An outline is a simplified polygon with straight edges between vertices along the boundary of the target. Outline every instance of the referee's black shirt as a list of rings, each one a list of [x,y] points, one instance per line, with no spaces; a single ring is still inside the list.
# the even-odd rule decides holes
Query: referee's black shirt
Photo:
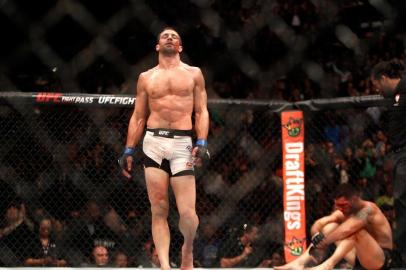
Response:
[[[399,82],[394,92],[393,103],[390,107],[388,111],[388,138],[394,152],[401,149],[399,148],[406,148],[406,78],[402,78]]]

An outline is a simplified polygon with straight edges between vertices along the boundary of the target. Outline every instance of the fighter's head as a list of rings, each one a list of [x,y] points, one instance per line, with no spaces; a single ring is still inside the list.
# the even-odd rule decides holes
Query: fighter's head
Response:
[[[399,79],[405,76],[405,67],[403,63],[396,59],[392,59],[394,60],[386,61],[382,62],[374,66],[371,73],[371,80],[374,87],[384,96],[389,96],[393,95],[393,91],[398,83]]]
[[[170,27],[165,27],[162,32],[160,32],[157,38],[157,40],[156,51],[166,56],[171,56],[182,52],[183,48],[182,47],[182,41],[180,36],[176,30],[174,28]]]
[[[351,214],[358,203],[360,199],[359,195],[359,191],[353,186],[349,184],[342,184],[337,187],[336,192],[335,190],[334,203],[335,209],[340,210],[343,214],[347,216]]]

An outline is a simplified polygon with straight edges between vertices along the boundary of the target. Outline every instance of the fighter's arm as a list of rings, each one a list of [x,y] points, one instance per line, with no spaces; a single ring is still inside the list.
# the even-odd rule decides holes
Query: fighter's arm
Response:
[[[366,206],[359,211],[353,216],[348,218],[346,221],[341,224],[333,231],[327,235],[323,241],[323,245],[328,245],[340,240],[345,239],[357,232],[366,226],[369,218],[373,210],[370,206]]]
[[[145,87],[145,75],[141,74],[138,79],[137,86],[136,100],[134,110],[129,122],[128,129],[127,139],[126,144],[123,155],[118,159],[118,163],[122,169],[122,172],[127,178],[131,178],[134,149],[137,144],[142,136],[146,121],[147,117],[148,109],[148,98],[147,93]]]
[[[148,98],[147,93],[145,87],[145,83],[146,79],[144,74],[140,74],[137,84],[136,95],[136,100],[134,109],[133,113],[129,122],[127,138],[126,147],[134,148],[137,144],[142,136],[143,132],[145,126],[148,113]]]
[[[344,216],[341,211],[336,210],[329,215],[327,216],[325,216],[315,221],[311,228],[311,234],[313,235],[317,233],[322,231],[323,227],[324,227],[328,224],[333,223],[340,223],[343,221],[344,217]]]
[[[207,108],[207,95],[205,87],[205,81],[202,73],[200,69],[196,67],[195,76],[194,101],[195,128],[196,134],[198,139],[207,140],[208,133],[209,127],[209,114]]]

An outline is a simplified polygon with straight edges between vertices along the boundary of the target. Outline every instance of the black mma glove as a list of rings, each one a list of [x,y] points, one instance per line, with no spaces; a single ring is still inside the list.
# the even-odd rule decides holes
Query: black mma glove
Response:
[[[323,233],[321,232],[317,232],[319,233],[314,234],[311,239],[311,242],[315,248],[318,248],[319,244],[323,241],[325,237]]]
[[[131,175],[132,174],[133,166],[131,166],[131,171],[128,170],[128,159],[127,159],[130,155],[132,158],[135,152],[135,148],[131,147],[125,147],[124,151],[122,155],[118,160],[118,163],[121,168],[129,174]],[[133,165],[132,163],[131,165]]]
[[[198,139],[196,142],[195,147],[197,147],[196,157],[202,159],[203,162],[211,160],[210,159],[210,154],[208,150],[208,145],[207,140],[203,139]]]

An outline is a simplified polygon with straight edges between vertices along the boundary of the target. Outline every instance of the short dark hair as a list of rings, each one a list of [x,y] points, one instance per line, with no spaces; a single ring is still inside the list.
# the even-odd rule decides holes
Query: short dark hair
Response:
[[[180,44],[182,45],[182,40],[179,33],[174,27],[170,26],[167,26],[163,28],[157,35],[157,43],[159,43],[160,37],[163,31],[164,32],[166,30],[172,30],[178,33],[179,37]]]
[[[359,190],[354,186],[348,183],[344,183],[342,184],[341,184],[336,188],[334,196],[334,199],[339,199],[337,198],[343,197],[347,199],[349,199],[354,196],[359,196]]]
[[[374,66],[371,72],[372,77],[376,80],[380,80],[383,75],[392,79],[402,78],[405,74],[405,66],[402,61],[401,61],[397,59],[393,59],[389,61],[384,61],[379,63]]]

